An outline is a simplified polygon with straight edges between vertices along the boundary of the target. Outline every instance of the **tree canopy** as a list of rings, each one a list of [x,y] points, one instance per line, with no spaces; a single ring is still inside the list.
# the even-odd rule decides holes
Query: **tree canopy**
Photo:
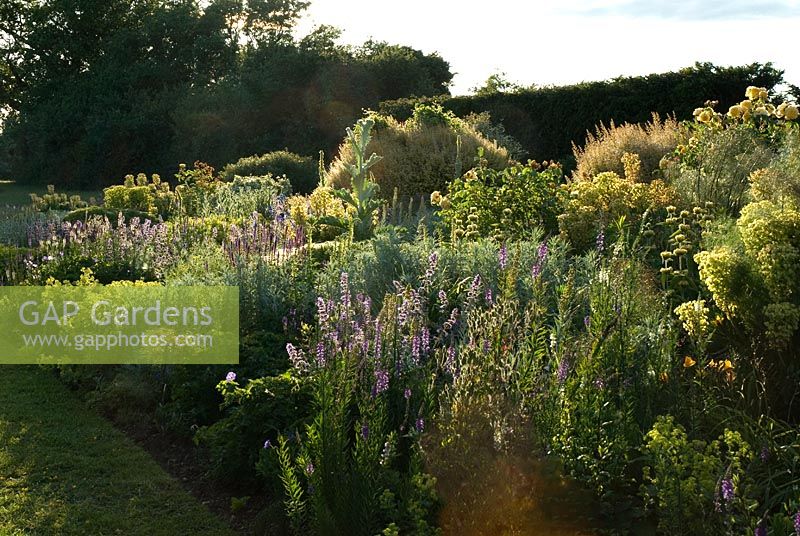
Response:
[[[41,0],[9,0],[0,5],[0,108],[6,112],[0,151],[11,176],[19,181],[91,186],[112,182],[132,171],[167,172],[180,162],[201,159],[218,166],[250,154],[285,148],[308,154],[335,147],[345,125],[352,123],[362,110],[388,98],[435,95],[446,92],[452,76],[448,64],[437,55],[427,55],[408,47],[372,42],[356,48],[337,45],[338,30],[325,26],[298,40],[291,33],[308,2],[297,0]]]

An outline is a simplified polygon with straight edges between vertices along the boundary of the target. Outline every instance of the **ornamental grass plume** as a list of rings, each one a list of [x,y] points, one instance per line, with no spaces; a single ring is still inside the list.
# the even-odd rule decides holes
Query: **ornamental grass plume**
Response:
[[[611,122],[609,128],[601,124],[594,133],[588,134],[585,145],[581,148],[573,143],[573,152],[576,159],[576,169],[572,178],[579,180],[587,180],[602,172],[612,171],[621,176],[625,176],[623,157],[626,153],[638,155],[640,164],[639,179],[648,182],[658,176],[661,158],[673,152],[679,142],[679,124],[673,117],[662,121],[657,114],[653,114],[652,120],[644,126],[626,123],[618,126]]]

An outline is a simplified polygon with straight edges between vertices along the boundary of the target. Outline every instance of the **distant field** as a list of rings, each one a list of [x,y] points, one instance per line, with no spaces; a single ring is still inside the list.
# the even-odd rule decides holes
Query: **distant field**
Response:
[[[30,203],[30,193],[36,193],[42,196],[46,191],[46,186],[36,186],[20,185],[12,181],[0,180],[0,206],[7,205],[26,205]],[[87,200],[91,197],[96,197],[99,201],[102,197],[102,190],[65,190],[62,192],[72,195],[80,195],[83,199]],[[57,190],[59,193],[63,190]]]

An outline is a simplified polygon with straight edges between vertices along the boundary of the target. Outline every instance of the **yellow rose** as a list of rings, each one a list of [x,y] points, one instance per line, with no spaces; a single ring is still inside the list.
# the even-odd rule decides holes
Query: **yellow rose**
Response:
[[[785,110],[789,104],[790,103],[784,102],[778,106],[777,109],[776,115],[779,117],[783,117]]]
[[[442,197],[440,191],[434,191],[430,196],[430,201],[431,205],[439,205],[441,202]]]
[[[727,115],[732,118],[737,118],[741,117],[742,113],[742,108],[738,105],[734,105],[730,107]]]
[[[693,116],[696,117],[698,117],[704,110],[705,112],[705,108],[696,108],[693,112]]]
[[[766,100],[768,97],[768,93],[766,89],[764,88],[760,88],[758,98],[762,100]]]
[[[785,119],[791,121],[797,119],[799,114],[798,109],[795,105],[788,105],[785,109],[783,114]]]
[[[766,107],[762,106],[758,106],[754,111],[754,115],[763,116],[769,115],[768,111],[767,111]]]
[[[753,100],[758,98],[761,89],[754,86],[748,86],[746,90],[745,95],[748,99],[753,99]]]
[[[451,204],[448,198],[447,197],[443,197],[440,203],[440,207],[444,210],[446,210],[450,208]]]
[[[712,113],[708,110],[704,110],[697,116],[697,120],[702,123],[707,123],[711,121],[712,117]]]
[[[741,102],[740,105],[744,110],[750,110],[752,106],[752,102],[749,100],[745,100]]]

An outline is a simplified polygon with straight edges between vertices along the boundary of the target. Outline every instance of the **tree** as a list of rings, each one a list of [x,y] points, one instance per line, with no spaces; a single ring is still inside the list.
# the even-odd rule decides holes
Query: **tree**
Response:
[[[506,77],[506,73],[494,73],[488,77],[482,86],[471,88],[471,91],[477,96],[484,96],[499,93],[506,93],[520,91],[522,87],[510,81]]]

